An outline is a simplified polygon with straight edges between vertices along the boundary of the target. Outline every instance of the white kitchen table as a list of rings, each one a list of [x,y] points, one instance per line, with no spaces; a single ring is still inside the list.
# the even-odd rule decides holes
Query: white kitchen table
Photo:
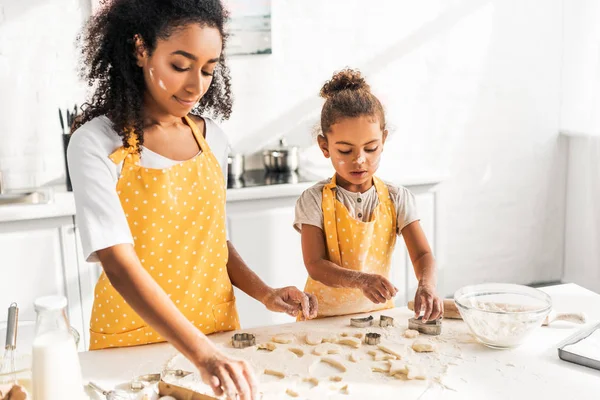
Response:
[[[524,344],[517,348],[509,350],[494,350],[477,343],[467,341],[460,344],[461,362],[456,365],[450,365],[442,380],[443,385],[430,381],[416,381],[398,382],[393,398],[438,399],[560,399],[575,397],[579,399],[600,399],[600,371],[559,360],[556,346],[563,340],[583,327],[564,322],[556,322],[547,327],[541,327],[534,331]],[[159,371],[176,352],[169,344],[156,344],[137,347],[105,350],[80,353],[84,382],[93,381],[109,389],[128,382],[134,376]],[[554,310],[569,312],[584,312],[588,317],[587,326],[598,323],[600,319],[600,295],[573,284],[565,284],[541,288],[552,297]],[[348,317],[332,318],[247,330],[257,335],[257,343],[267,341],[274,332],[304,332],[316,329],[342,329],[347,325]],[[387,315],[392,315],[400,325],[405,325],[411,313],[406,307],[386,311]],[[467,331],[463,321],[444,320],[444,330]],[[216,343],[223,344],[230,340],[232,332],[210,336]],[[100,397],[91,394],[91,398],[100,399]],[[338,398],[356,398],[350,395]],[[360,385],[369,385],[367,381]],[[377,396],[379,400],[385,397]]]

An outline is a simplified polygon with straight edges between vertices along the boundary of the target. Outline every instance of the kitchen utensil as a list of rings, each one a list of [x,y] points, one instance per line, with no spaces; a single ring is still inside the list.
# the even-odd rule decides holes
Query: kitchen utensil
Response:
[[[232,340],[232,344],[234,348],[243,348],[255,345],[256,343],[255,335],[246,333],[238,333],[233,335]]]
[[[127,392],[122,390],[111,390],[109,391],[105,390],[93,382],[88,382],[88,386],[105,396],[106,400],[132,400],[133,396]]]
[[[281,138],[279,142],[279,147],[263,151],[263,161],[265,168],[268,172],[282,172],[297,171],[299,164],[298,148],[293,146],[289,148],[284,138]]]
[[[372,315],[367,317],[361,318],[351,318],[350,321],[351,326],[356,327],[361,327],[359,328],[371,326],[374,319]]]
[[[218,398],[196,392],[190,389],[185,388],[180,386],[165,382],[161,380],[158,385],[158,390],[159,396],[171,396],[177,399],[194,400],[216,400]]]
[[[227,159],[228,165],[227,169],[228,177],[231,179],[238,179],[242,177],[244,173],[245,169],[245,164],[244,155],[240,154],[229,154]]]
[[[388,316],[380,315],[380,327],[384,327],[393,326],[394,324],[394,320],[393,318]]]
[[[565,321],[583,325],[587,319],[585,313],[573,313],[557,312],[552,310],[544,320],[542,325],[546,326],[556,321]],[[453,299],[443,299],[444,310],[443,319],[462,319],[455,302]],[[408,308],[414,311],[414,301],[408,301]],[[504,305],[498,304],[496,305],[501,308]]]
[[[552,302],[549,295],[537,289],[517,284],[490,283],[466,286],[458,290],[454,295],[454,299],[461,315],[473,334],[484,344],[493,348],[510,348],[519,346],[529,334],[536,328],[540,326],[552,308]]]
[[[15,367],[15,355],[17,334],[18,314],[18,307],[16,303],[12,303],[8,309],[7,327],[6,334],[5,351],[0,368],[0,374],[12,374],[13,382],[16,382]]]
[[[369,345],[375,345],[379,344],[381,339],[381,335],[377,333],[371,332],[370,332],[365,335],[365,343]]]
[[[442,330],[442,325],[440,320],[434,320],[423,322],[421,316],[417,318],[410,318],[408,322],[408,329],[415,330],[421,333],[431,335],[440,335]]]
[[[60,123],[62,130],[63,135],[65,132],[65,126],[63,117],[61,109],[59,107],[58,113],[59,111],[59,117]]]
[[[577,344],[583,341],[591,339],[593,335],[597,335],[600,330],[600,324],[597,324],[591,327],[583,329],[568,337],[558,345],[558,350],[559,358],[566,361],[578,364],[599,370],[600,370],[600,358],[596,357],[592,354],[587,354],[586,352],[576,351],[572,346]],[[597,344],[596,343],[595,346],[588,347],[598,349]]]
[[[453,299],[444,299],[443,302],[444,311],[443,318],[446,319],[462,319],[462,318]],[[414,301],[412,300],[408,302],[408,309],[414,311]]]

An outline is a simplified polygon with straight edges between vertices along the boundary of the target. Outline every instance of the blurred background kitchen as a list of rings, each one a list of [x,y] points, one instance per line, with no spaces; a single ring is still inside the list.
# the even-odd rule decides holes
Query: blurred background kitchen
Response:
[[[234,37],[229,60],[236,103],[231,119],[223,123],[231,144],[228,211],[229,235],[244,259],[271,285],[304,285],[306,274],[301,258],[300,237],[292,227],[295,201],[303,190],[334,172],[316,146],[313,133],[322,103],[317,91],[333,72],[349,65],[362,71],[385,107],[392,131],[378,176],[409,188],[416,194],[422,222],[439,263],[439,293],[446,297],[465,284],[484,282],[511,282],[532,285],[570,281],[600,293],[600,24],[600,2],[593,0],[464,0],[417,2],[402,0],[276,0],[232,1]],[[66,189],[64,150],[58,108],[68,126],[66,111],[86,100],[86,85],[78,80],[76,37],[97,0],[0,0],[0,282],[0,308],[18,301],[22,319],[34,319],[33,298],[59,293],[68,297],[70,322],[82,335],[80,348],[87,347],[87,330],[98,265],[86,264],[81,255],[73,197]],[[416,284],[400,240],[394,259],[394,281],[401,290],[396,302],[400,305],[412,297]],[[287,322],[287,316],[269,314],[261,305],[238,294],[243,327]]]

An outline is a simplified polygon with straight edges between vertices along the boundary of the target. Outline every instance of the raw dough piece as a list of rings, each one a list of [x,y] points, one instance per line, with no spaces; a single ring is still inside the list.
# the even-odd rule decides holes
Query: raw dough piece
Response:
[[[349,393],[349,388],[347,384],[341,388],[340,391],[343,395],[344,394],[348,395]]]
[[[389,361],[384,363],[380,362],[370,368],[373,372],[388,373],[389,373],[390,367]]]
[[[346,366],[339,360],[336,359],[331,357],[322,357],[320,361],[328,364],[338,369],[342,372],[346,372],[347,370]]]
[[[363,342],[359,339],[354,337],[344,337],[340,339],[339,339],[337,343],[344,345],[351,346],[349,347],[359,348]]]
[[[419,336],[419,332],[417,330],[407,329],[404,333],[404,337],[411,339],[413,339]]]
[[[368,353],[372,356],[374,361],[394,360],[398,359],[396,358],[398,357],[392,354],[386,353],[382,351],[374,350],[370,350]]]
[[[275,376],[281,378],[285,378],[286,375],[283,372],[275,370],[267,369],[265,369],[264,372],[265,375],[270,375]]]
[[[345,337],[352,337],[360,339],[364,339],[365,334],[362,332],[342,332],[340,335],[340,336]]]
[[[304,350],[303,350],[300,348],[289,348],[288,350],[293,353],[299,358],[303,357],[304,355]]]
[[[318,385],[319,384],[319,380],[317,378],[313,377],[308,377],[310,378],[304,378],[303,380],[304,382],[308,382],[312,384],[313,386],[314,387]]]
[[[285,334],[279,334],[274,336],[271,340],[276,343],[285,344],[292,343],[290,342],[294,341],[295,336],[292,334],[287,333]]]
[[[305,340],[307,344],[312,345],[317,345],[322,343],[323,339],[323,335],[316,333],[308,333],[306,336]]]
[[[340,346],[330,343],[324,343],[315,347],[313,354],[320,356],[321,356],[329,354],[338,354],[342,351],[341,350]]]
[[[407,369],[407,378],[410,380],[416,379],[423,380],[427,379],[427,375],[423,369],[417,366],[408,364],[406,367]]]
[[[334,334],[327,334],[325,335],[324,335],[322,340],[324,344],[325,343],[335,343],[339,340],[338,335]]]
[[[362,358],[360,354],[358,352],[354,351],[349,355],[349,359],[350,361],[355,363],[360,361]]]
[[[436,351],[436,345],[426,340],[416,340],[412,345],[412,349],[417,352],[432,352]]]
[[[390,366],[389,374],[392,375],[402,374],[405,375],[408,373],[407,365],[405,361],[391,360],[393,361],[388,361],[388,362]]]
[[[298,397],[299,395],[299,394],[291,389],[287,388],[289,389],[286,389],[286,394],[291,397]]]
[[[344,379],[340,376],[332,376],[328,379],[331,381],[336,382],[340,382]]]
[[[379,344],[378,347],[381,350],[389,354],[395,355],[397,359],[402,359],[403,355],[404,354],[406,349],[405,346],[400,347],[387,345],[383,344]]]
[[[263,350],[274,351],[276,348],[277,347],[275,343],[269,342],[265,343],[263,343],[258,345],[257,349],[259,350]]]

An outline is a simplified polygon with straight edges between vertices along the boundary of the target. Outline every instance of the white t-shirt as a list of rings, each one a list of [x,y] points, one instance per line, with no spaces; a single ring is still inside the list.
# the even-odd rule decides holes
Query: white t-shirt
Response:
[[[123,164],[115,164],[109,157],[115,150],[122,146],[122,139],[113,128],[111,121],[105,115],[89,121],[74,132],[70,140],[67,153],[70,177],[75,198],[77,223],[81,238],[84,256],[88,262],[98,262],[96,251],[120,244],[128,243],[133,245],[133,238],[116,190],[116,186]],[[228,140],[222,129],[211,119],[204,117],[206,140],[211,150],[215,155],[223,171],[223,176],[227,179]],[[167,168],[182,162],[169,159],[144,147],[139,161],[142,167],[161,169]]]

